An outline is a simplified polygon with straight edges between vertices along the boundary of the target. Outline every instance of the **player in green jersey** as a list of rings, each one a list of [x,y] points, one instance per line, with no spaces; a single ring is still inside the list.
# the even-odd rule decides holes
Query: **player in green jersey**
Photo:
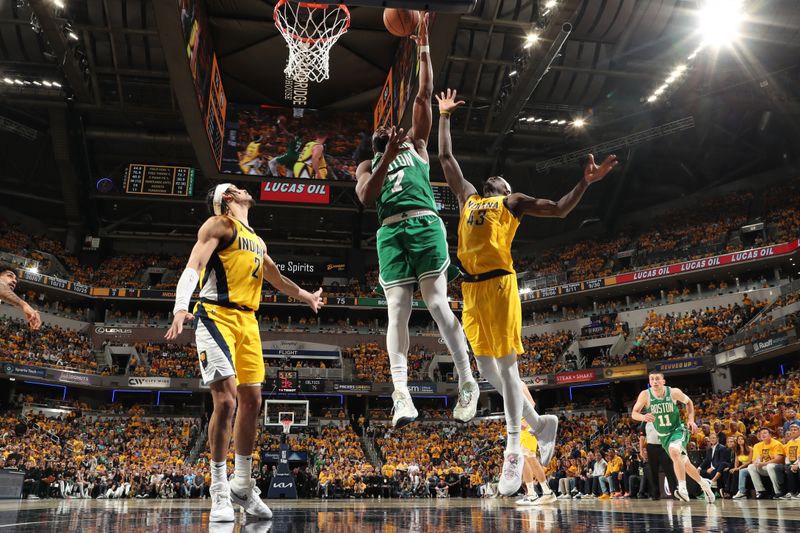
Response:
[[[713,503],[715,499],[709,480],[702,478],[698,470],[689,460],[686,450],[691,435],[697,431],[693,401],[679,389],[665,386],[664,373],[654,371],[649,374],[650,388],[640,393],[632,411],[632,417],[635,421],[652,423],[661,440],[662,445],[671,457],[679,487],[675,493],[676,497],[684,501],[690,501],[685,480],[687,474],[698,483],[706,497],[707,503]],[[688,427],[682,421],[678,403],[685,404],[687,413]],[[647,414],[641,413],[645,409],[649,410]]]
[[[275,157],[268,162],[269,171],[271,176],[279,177],[280,175],[278,168],[279,165],[283,166],[286,172],[285,177],[290,178],[294,177],[294,167],[305,144],[303,140],[302,134],[299,130],[293,133],[286,129],[286,118],[281,116],[277,123],[277,128],[280,134],[285,135],[291,139],[288,144],[286,153],[280,156]]]
[[[388,312],[387,343],[392,379],[395,390],[392,396],[394,403],[393,426],[399,427],[414,421],[418,416],[407,385],[407,354],[409,347],[408,325],[415,285],[419,285],[424,300],[454,360],[459,380],[459,395],[454,412],[455,419],[466,422],[474,417],[479,395],[479,388],[471,373],[466,341],[461,325],[450,307],[447,297],[447,273],[450,263],[445,227],[437,212],[430,183],[430,166],[427,148],[432,122],[433,75],[428,40],[428,14],[422,19],[416,40],[419,53],[419,89],[413,104],[412,125],[407,134],[401,129],[380,127],[373,134],[372,143],[375,159],[359,163],[357,174],[356,194],[363,205],[376,204],[381,226],[378,231],[376,243],[379,262],[379,282],[386,296]]]

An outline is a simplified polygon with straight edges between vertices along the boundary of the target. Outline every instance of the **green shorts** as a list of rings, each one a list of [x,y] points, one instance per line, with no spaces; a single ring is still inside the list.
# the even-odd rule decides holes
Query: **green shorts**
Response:
[[[687,455],[686,449],[690,440],[690,434],[689,429],[682,425],[682,426],[675,428],[671,433],[664,435],[659,435],[661,442],[663,448],[669,453],[669,447],[674,442],[679,442],[681,445],[681,455]]]
[[[377,249],[379,264],[379,281],[382,289],[408,284],[412,284],[429,277],[435,277],[448,270],[451,265],[446,237],[446,230],[440,217],[433,215],[428,215],[408,219],[388,226],[381,226],[377,233]]]
[[[275,158],[278,163],[290,169],[293,168],[294,164],[296,163],[300,153],[294,152],[288,152],[284,154]]]

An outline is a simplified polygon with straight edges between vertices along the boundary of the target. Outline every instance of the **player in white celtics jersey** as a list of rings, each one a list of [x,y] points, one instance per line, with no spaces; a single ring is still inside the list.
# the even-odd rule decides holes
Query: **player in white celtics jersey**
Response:
[[[419,52],[419,90],[413,105],[412,125],[407,135],[402,129],[380,127],[373,134],[372,141],[375,159],[361,162],[357,170],[356,194],[364,205],[376,204],[381,226],[377,234],[380,285],[386,296],[388,311],[387,345],[394,391],[394,427],[400,427],[414,421],[418,416],[407,385],[407,354],[409,347],[408,325],[415,286],[419,285],[424,300],[454,360],[459,380],[459,396],[453,416],[462,422],[474,418],[480,391],[471,373],[464,333],[448,302],[447,295],[447,274],[450,263],[445,228],[437,212],[430,183],[430,166],[427,148],[432,122],[433,75],[428,42],[427,13],[420,24],[419,35],[415,37]]]
[[[713,503],[715,498],[710,481],[702,477],[697,469],[689,460],[686,450],[691,435],[697,431],[693,401],[679,389],[665,386],[664,374],[655,370],[649,374],[650,388],[640,393],[632,410],[632,418],[637,421],[653,424],[664,447],[671,457],[678,482],[678,488],[675,492],[675,496],[684,501],[689,501],[686,480],[687,474],[698,483],[705,495],[707,503]],[[688,429],[682,422],[678,402],[686,405]],[[649,410],[645,415],[643,409]]]

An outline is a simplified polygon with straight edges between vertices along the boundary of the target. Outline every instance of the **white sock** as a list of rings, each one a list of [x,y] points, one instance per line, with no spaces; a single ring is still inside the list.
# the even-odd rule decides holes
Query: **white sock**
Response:
[[[552,494],[552,491],[547,482],[546,481],[544,482],[540,482],[539,484],[542,489],[543,493],[543,494],[547,495]]]
[[[420,287],[426,306],[437,325],[440,333],[453,359],[458,376],[459,388],[469,381],[475,381],[471,371],[466,339],[462,327],[452,310],[447,299],[447,277],[445,272],[436,277],[420,280]]]
[[[392,379],[395,390],[410,396],[407,384],[408,380],[407,361],[407,355],[409,347],[409,338],[408,323],[411,312],[413,285],[404,285],[390,288],[385,290],[388,312],[388,324],[386,341]]]
[[[507,441],[506,452],[511,453],[521,453],[520,434],[520,428],[519,424],[516,428],[512,428],[508,425]],[[512,430],[516,429],[516,431]]]
[[[227,464],[225,461],[219,462],[211,461],[211,470],[212,484],[219,483],[228,483],[227,474]]]
[[[504,408],[508,435],[507,450],[517,452],[520,450],[520,434],[524,394],[523,394],[516,361],[516,355],[511,355],[496,359],[497,365],[502,383],[503,389]]]
[[[687,492],[687,483],[684,479],[683,481],[678,481],[678,490],[682,492]]]
[[[525,484],[526,486],[526,491],[528,496],[533,496],[535,493],[535,483],[533,482],[529,482]]]
[[[249,486],[252,470],[252,455],[243,455],[235,454],[234,477],[234,482],[237,486],[242,487]]]

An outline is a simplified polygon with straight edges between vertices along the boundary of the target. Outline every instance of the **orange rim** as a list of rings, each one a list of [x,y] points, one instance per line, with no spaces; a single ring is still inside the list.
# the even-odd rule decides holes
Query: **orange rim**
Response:
[[[316,38],[301,36],[286,28],[281,23],[278,14],[280,9],[289,2],[287,0],[279,0],[275,6],[273,13],[273,18],[277,27],[282,34],[288,35],[294,40],[309,43],[326,42],[334,38],[337,38],[344,34],[349,28],[350,22],[350,12],[346,5],[342,3],[337,4],[335,7],[342,10],[346,14],[345,24],[342,30],[334,36]],[[334,6],[331,4],[322,4],[302,2],[298,2],[299,7],[310,9],[321,9],[326,10]]]

